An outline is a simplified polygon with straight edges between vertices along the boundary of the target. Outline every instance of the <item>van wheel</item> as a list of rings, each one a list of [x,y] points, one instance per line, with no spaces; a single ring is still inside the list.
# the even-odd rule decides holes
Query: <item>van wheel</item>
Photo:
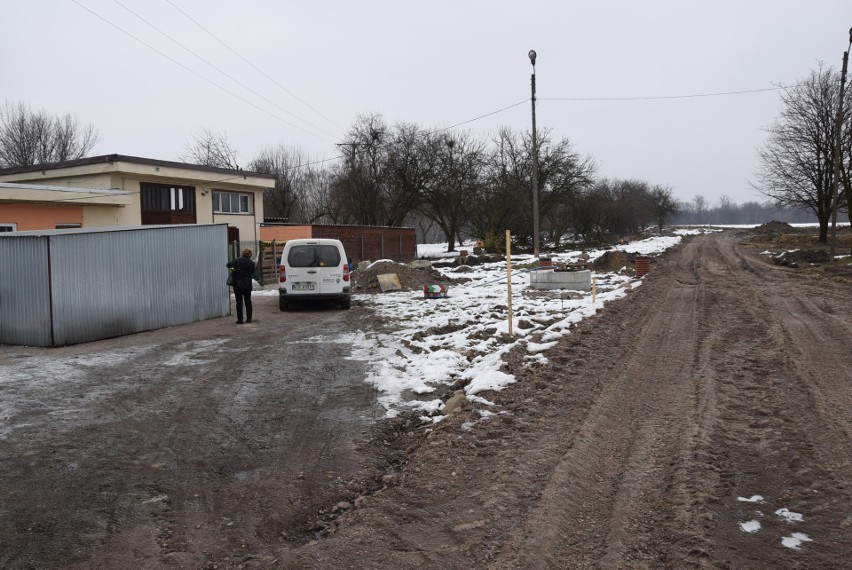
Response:
[[[285,302],[283,298],[279,297],[279,307],[280,311],[288,311],[289,307],[288,303]]]
[[[351,308],[351,298],[347,298],[347,299],[341,302],[341,309],[346,310],[347,310]]]

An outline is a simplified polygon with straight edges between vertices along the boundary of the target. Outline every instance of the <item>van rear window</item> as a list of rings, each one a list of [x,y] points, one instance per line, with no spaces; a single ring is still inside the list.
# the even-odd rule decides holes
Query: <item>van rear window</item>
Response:
[[[288,259],[288,264],[292,267],[335,267],[340,265],[341,261],[340,253],[337,247],[333,245],[300,245],[294,246],[289,250]]]

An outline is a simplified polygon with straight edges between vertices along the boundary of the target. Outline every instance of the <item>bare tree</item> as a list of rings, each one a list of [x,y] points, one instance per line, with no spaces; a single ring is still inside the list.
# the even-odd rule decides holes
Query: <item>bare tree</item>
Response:
[[[341,144],[344,159],[343,164],[335,180],[332,199],[341,222],[371,225],[382,225],[384,221],[383,195],[385,190],[387,161],[387,148],[384,143],[388,128],[380,115],[359,116],[347,135],[345,142]]]
[[[660,223],[660,205],[670,193],[661,187],[652,187],[648,182],[641,180],[600,179],[591,187],[583,191],[573,209],[575,230],[586,242],[598,242],[635,235],[643,231],[651,223]]]
[[[567,137],[552,143],[549,131],[544,131],[537,137],[539,141],[539,168],[540,212],[543,230],[547,232],[547,240],[553,246],[558,246],[562,238],[570,228],[570,217],[568,213],[582,190],[592,185],[597,166],[591,158],[582,156],[573,150],[573,146]],[[531,151],[531,137],[527,137],[529,145]]]
[[[421,147],[422,134],[414,124],[399,123],[390,129],[379,114],[358,117],[341,145],[343,159],[334,181],[332,199],[337,217],[344,222],[374,225],[397,226],[402,224],[418,203],[419,193],[425,179],[424,163],[417,157]]]
[[[482,194],[473,200],[470,218],[473,232],[483,238],[488,247],[494,247],[494,241],[502,230],[510,229],[520,242],[531,244],[534,224],[531,198],[533,160],[531,133],[518,133],[502,127],[493,140],[494,145],[488,157],[487,184]],[[570,141],[564,138],[555,143],[551,142],[549,130],[538,133],[539,179],[539,198],[541,227],[550,243],[557,245],[571,225],[570,209],[582,191],[591,185],[596,166],[592,160],[581,156],[573,150]]]
[[[332,191],[334,176],[333,170],[325,167],[314,168],[310,167],[303,178],[304,188],[302,205],[300,209],[302,219],[308,223],[336,223],[337,219],[336,213],[332,207]]]
[[[263,149],[248,165],[248,169],[254,172],[275,175],[275,185],[264,194],[264,212],[268,217],[283,218],[293,222],[304,221],[304,217],[300,215],[299,207],[304,200],[305,179],[308,173],[308,161],[303,152],[299,150],[280,145],[276,147]]]
[[[215,132],[204,127],[201,132],[194,135],[192,140],[186,143],[184,151],[178,158],[182,161],[193,164],[238,170],[239,166],[237,158],[239,153],[230,142],[226,132]]]
[[[833,150],[836,138],[836,115],[839,96],[839,73],[820,64],[817,70],[812,70],[809,76],[783,92],[781,115],[768,130],[769,139],[757,153],[760,159],[759,182],[755,185],[761,192],[783,205],[808,209],[815,214],[820,225],[819,240],[827,243],[828,229],[832,206]],[[852,97],[845,101],[841,163],[841,180],[849,181],[850,159],[850,139],[852,135]],[[845,192],[842,197],[841,208],[846,206]]]
[[[100,140],[100,135],[92,124],[81,125],[76,116],[68,113],[61,117],[51,115],[45,111],[33,111],[25,104],[6,101],[0,111],[0,166],[5,167],[26,166],[73,160],[86,156]]]
[[[484,176],[485,180],[481,190],[472,197],[468,209],[468,221],[471,233],[482,239],[487,249],[498,249],[502,241],[502,233],[509,228],[514,232],[523,225],[525,214],[524,204],[531,200],[531,188],[523,143],[515,133],[508,128],[501,128],[493,138],[491,148],[487,155]]]
[[[408,216],[421,202],[423,193],[428,181],[434,176],[434,156],[429,150],[427,142],[428,136],[413,123],[400,123],[395,126],[392,132],[392,139],[388,143],[386,190],[384,194],[384,204],[386,225],[395,226],[402,225]]]
[[[486,161],[485,144],[466,132],[443,135],[427,135],[421,154],[421,160],[431,165],[421,193],[420,212],[440,227],[448,244],[448,251],[454,251],[456,242],[465,222],[465,216],[470,209],[471,199],[481,191]]]
[[[662,232],[667,221],[677,214],[679,209],[671,188],[658,185],[654,185],[650,191],[650,196],[659,232]]]
[[[66,112],[65,116],[54,118],[53,137],[54,142],[53,147],[54,159],[60,162],[77,159],[86,155],[97,143],[100,139],[100,135],[91,123],[82,126],[75,115]]]

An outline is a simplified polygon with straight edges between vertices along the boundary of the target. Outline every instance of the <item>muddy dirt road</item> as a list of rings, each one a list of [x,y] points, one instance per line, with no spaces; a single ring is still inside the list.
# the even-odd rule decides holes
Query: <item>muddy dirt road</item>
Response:
[[[364,365],[347,360],[348,346],[311,341],[318,333],[364,326],[366,309],[278,314],[274,298],[258,299],[258,323],[233,334],[232,318],[49,351],[1,346],[0,368],[8,377],[0,385],[0,568],[843,568],[852,558],[852,280],[850,276],[776,266],[733,233],[694,237],[654,262],[641,287],[581,324],[546,355],[550,363],[528,365],[518,353],[505,364],[519,382],[487,398],[497,403],[492,416],[482,417],[468,404],[430,429],[400,420],[381,421],[375,393],[363,385]]]
[[[0,568],[197,568],[250,561],[308,534],[319,509],[340,501],[363,468],[372,473],[378,469],[356,449],[355,438],[385,412],[376,403],[376,392],[364,384],[364,364],[346,360],[350,348],[342,344],[319,344],[310,337],[351,328],[358,311],[314,310],[279,313],[275,296],[254,298],[256,323],[237,327],[231,317],[59,349],[0,346]]]
[[[800,273],[771,264],[754,246],[738,245],[735,234],[695,237],[657,263],[641,288],[582,324],[547,355],[551,363],[533,368],[510,364],[520,381],[494,397],[505,412],[483,420],[464,410],[449,417],[425,439],[393,483],[341,519],[330,537],[281,555],[286,566],[318,568],[848,568],[852,546],[852,280]]]

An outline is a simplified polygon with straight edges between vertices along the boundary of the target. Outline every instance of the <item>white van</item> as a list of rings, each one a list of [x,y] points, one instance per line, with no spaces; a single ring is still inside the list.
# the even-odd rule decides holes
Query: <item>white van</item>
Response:
[[[327,300],[339,303],[342,309],[349,309],[351,305],[351,287],[348,261],[342,243],[335,239],[293,239],[285,243],[279,266],[279,307],[282,312],[288,310],[292,304],[305,301]]]

